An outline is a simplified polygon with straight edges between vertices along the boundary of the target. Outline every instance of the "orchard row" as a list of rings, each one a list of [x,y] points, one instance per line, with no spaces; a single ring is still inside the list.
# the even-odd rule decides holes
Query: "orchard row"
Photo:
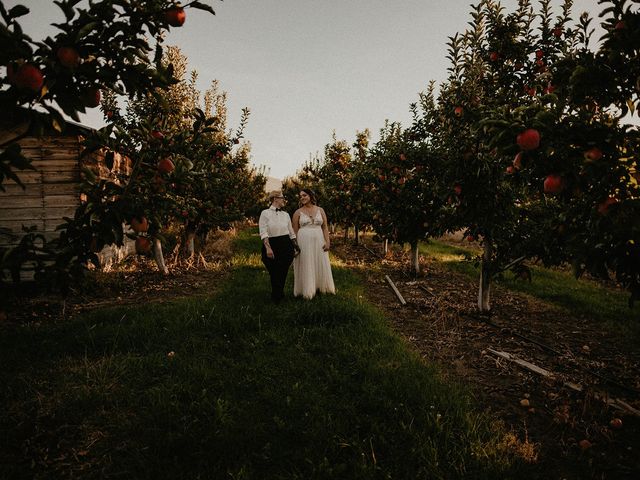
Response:
[[[421,240],[464,228],[469,239],[480,241],[483,248],[478,304],[481,311],[490,310],[490,280],[506,268],[523,269],[528,258],[549,265],[571,263],[577,276],[586,271],[601,278],[612,276],[631,293],[631,304],[640,294],[640,265],[639,132],[635,115],[640,90],[640,14],[623,0],[604,0],[601,25],[605,33],[596,47],[592,46],[593,20],[585,14],[573,20],[569,1],[565,2],[559,15],[554,16],[548,0],[534,4],[524,0],[514,12],[507,12],[495,1],[483,0],[472,10],[469,30],[451,37],[448,44],[449,78],[436,90],[433,82],[412,107],[413,123],[408,128],[389,122],[380,130],[380,139],[371,146],[369,130],[358,132],[354,144],[334,138],[325,148],[324,157],[311,162],[285,184],[290,191],[302,183],[317,187],[332,219],[361,229],[372,228],[379,236],[412,246],[414,269],[418,268],[417,244]]]

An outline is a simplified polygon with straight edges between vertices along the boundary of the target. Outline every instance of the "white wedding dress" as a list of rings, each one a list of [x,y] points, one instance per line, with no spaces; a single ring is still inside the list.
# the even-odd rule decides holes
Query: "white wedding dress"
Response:
[[[318,208],[313,218],[301,211],[299,218],[299,228],[297,234],[297,241],[300,248],[300,254],[294,258],[294,296],[301,296],[307,299],[313,298],[318,290],[321,293],[336,293],[330,265],[329,254],[323,250],[324,238],[322,227],[323,219]]]

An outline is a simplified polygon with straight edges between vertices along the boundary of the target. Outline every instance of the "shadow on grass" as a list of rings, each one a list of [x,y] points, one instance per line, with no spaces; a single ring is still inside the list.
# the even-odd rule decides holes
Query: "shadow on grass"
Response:
[[[6,388],[2,396],[0,427],[7,433],[1,441],[1,472],[8,478],[30,476],[125,478],[276,478],[299,479],[322,478],[513,478],[521,465],[507,436],[486,417],[473,411],[463,389],[445,383],[392,333],[379,313],[364,302],[360,283],[347,269],[333,269],[338,293],[308,301],[290,299],[277,306],[269,303],[269,280],[245,237],[240,237],[245,246],[225,284],[207,301],[189,299],[168,304],[96,311],[66,325],[5,332],[0,360],[11,359],[16,370],[0,374]]]

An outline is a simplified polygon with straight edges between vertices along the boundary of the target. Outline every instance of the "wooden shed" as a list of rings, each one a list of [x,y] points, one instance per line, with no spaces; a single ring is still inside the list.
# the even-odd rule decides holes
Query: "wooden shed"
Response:
[[[26,188],[23,188],[12,180],[6,178],[3,184],[4,192],[0,190],[0,248],[6,248],[17,244],[24,234],[23,227],[35,226],[37,232],[42,234],[48,241],[58,236],[56,227],[64,222],[64,217],[73,217],[76,209],[80,205],[82,193],[80,187],[82,167],[90,167],[99,177],[106,178],[117,172],[129,172],[131,163],[119,155],[115,155],[114,164],[111,170],[105,166],[103,152],[98,152],[88,155],[82,155],[83,148],[82,141],[91,132],[91,128],[70,121],[62,134],[52,131],[40,136],[30,133],[28,123],[13,122],[13,124],[0,129],[0,150],[10,144],[16,142],[21,146],[23,155],[29,159],[36,170],[18,170],[16,173]],[[131,249],[128,245],[123,249],[106,249],[100,253],[101,262],[105,264],[128,254]],[[21,277],[28,280],[32,275],[26,270]]]

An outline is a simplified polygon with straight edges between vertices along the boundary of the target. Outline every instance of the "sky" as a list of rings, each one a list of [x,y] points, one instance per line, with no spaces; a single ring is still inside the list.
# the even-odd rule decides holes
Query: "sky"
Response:
[[[312,155],[321,154],[335,131],[337,138],[353,143],[356,132],[370,128],[373,142],[386,119],[408,125],[412,122],[409,107],[432,79],[439,83],[446,79],[449,63],[446,57],[447,38],[465,30],[470,18],[470,0],[208,0],[216,12],[215,16],[200,10],[188,9],[184,27],[171,29],[164,45],[177,45],[188,58],[190,69],[199,71],[198,87],[204,91],[215,78],[228,96],[228,127],[237,127],[243,106],[252,111],[244,136],[252,145],[252,161],[257,166],[265,166],[268,175],[281,179],[294,174]],[[50,0],[1,0],[7,8],[22,3],[32,11],[20,22],[25,32],[37,41],[57,32],[50,24],[63,21],[62,11]],[[595,0],[574,0],[574,19],[587,10],[596,18],[601,9]],[[96,128],[103,126],[101,115],[96,111],[82,118],[83,123]],[[517,0],[503,0],[502,4],[511,12],[517,4]],[[556,12],[560,12],[561,0],[551,0]]]

